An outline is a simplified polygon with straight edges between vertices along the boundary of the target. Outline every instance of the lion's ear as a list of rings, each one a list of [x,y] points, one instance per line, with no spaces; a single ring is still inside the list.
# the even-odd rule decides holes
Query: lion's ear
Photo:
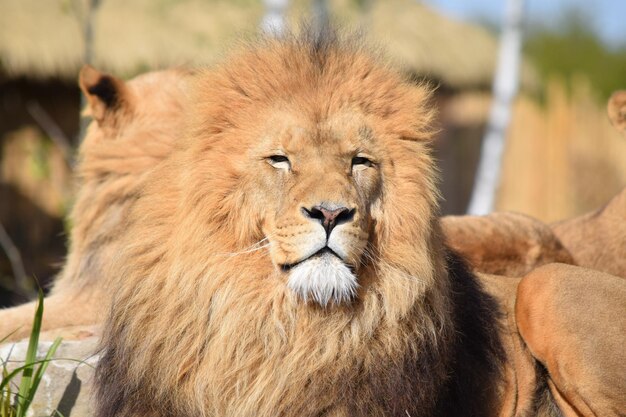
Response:
[[[114,124],[116,119],[121,111],[128,110],[129,104],[128,98],[129,94],[128,89],[124,81],[110,75],[102,73],[89,65],[84,65],[79,74],[79,85],[88,100],[88,114],[101,125],[108,124]]]
[[[612,124],[619,131],[626,136],[626,90],[621,90],[613,93],[608,103],[608,114]]]

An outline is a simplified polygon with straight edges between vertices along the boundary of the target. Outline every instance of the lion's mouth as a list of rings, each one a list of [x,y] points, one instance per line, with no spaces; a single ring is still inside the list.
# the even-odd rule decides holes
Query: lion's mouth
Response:
[[[312,301],[325,308],[329,304],[340,304],[349,302],[355,299],[359,286],[357,277],[353,268],[349,265],[336,253],[328,247],[324,247],[313,254],[295,263],[283,266],[283,270],[287,271],[287,287],[304,302]]]
[[[293,263],[285,264],[281,264],[281,270],[285,272],[289,272],[293,268],[307,261],[312,259],[321,257],[327,254],[335,257],[345,263],[344,259],[329,247],[326,246],[309,256]]]

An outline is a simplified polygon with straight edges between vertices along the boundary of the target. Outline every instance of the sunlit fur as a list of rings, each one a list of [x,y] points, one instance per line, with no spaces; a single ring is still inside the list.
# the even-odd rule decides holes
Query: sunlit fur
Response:
[[[554,233],[571,253],[576,265],[600,271],[621,277],[626,278],[626,224],[625,220],[626,214],[626,188],[624,188],[604,206],[592,212],[552,224],[551,227]]]
[[[437,226],[437,197],[434,166],[429,150],[431,118],[427,89],[413,85],[353,41],[307,35],[265,40],[243,48],[221,65],[197,75],[193,103],[185,112],[189,126],[181,135],[180,147],[151,175],[125,226],[121,251],[111,260],[110,276],[122,277],[106,326],[97,377],[97,416],[428,416],[449,405],[457,383],[448,381],[465,378],[453,370],[460,353],[455,321],[464,302],[452,302],[449,277]],[[297,263],[311,254],[310,239],[299,239],[299,235],[315,236],[320,225],[303,217],[301,208],[325,200],[353,204],[356,209],[354,220],[341,226],[346,265],[354,269],[358,285],[356,299],[327,306],[302,301],[287,284],[299,265],[286,272],[282,266]],[[370,171],[350,173],[353,145],[367,141],[379,164]],[[469,395],[484,408],[496,393],[484,377],[478,385],[471,381]],[[292,158],[292,171],[277,169],[265,161],[280,144]],[[464,362],[471,372],[489,372],[486,362]],[[467,321],[489,322],[490,313],[486,309],[479,315],[465,314]],[[319,301],[331,300],[336,292],[323,291]],[[478,344],[476,356],[491,348]]]
[[[186,98],[186,83],[191,74],[182,69],[147,73],[121,85],[122,90],[118,92],[120,102],[115,105],[100,123],[92,122],[80,149],[77,173],[79,183],[78,194],[70,216],[72,224],[72,239],[66,269],[72,271],[67,278],[57,280],[57,287],[62,288],[72,282],[80,282],[83,286],[99,277],[102,266],[111,253],[103,244],[120,234],[123,222],[150,171],[171,153],[174,143],[172,138],[177,136],[182,128],[183,121],[179,116]],[[91,263],[91,270],[98,271],[95,277],[85,265]]]
[[[115,277],[104,278],[102,272],[105,264],[109,262],[122,233],[123,223],[149,171],[170,154],[183,121],[180,115],[183,102],[186,98],[185,85],[190,74],[182,70],[169,70],[144,74],[126,83],[116,79],[118,101],[109,109],[100,121],[93,121],[80,148],[76,170],[77,176],[77,194],[70,216],[71,230],[67,261],[56,279],[50,296],[46,298],[42,329],[49,330],[78,325],[100,324],[108,307],[109,293],[119,280]],[[17,329],[10,338],[18,339],[29,335],[35,304],[28,304],[0,311],[0,335],[6,335]],[[109,77],[91,69],[96,84],[101,77]]]
[[[484,216],[445,216],[441,218],[441,224],[447,245],[456,251],[466,259],[472,267],[474,271],[510,277],[522,277],[539,266],[555,262],[573,264],[574,261],[571,254],[547,224],[526,215],[510,212],[495,212]]]

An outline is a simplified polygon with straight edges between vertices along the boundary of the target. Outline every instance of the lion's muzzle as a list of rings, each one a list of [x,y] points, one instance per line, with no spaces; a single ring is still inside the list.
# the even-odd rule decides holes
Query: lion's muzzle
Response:
[[[279,265],[284,272],[289,274],[288,287],[303,301],[313,301],[323,306],[348,302],[355,297],[358,286],[356,274],[357,261],[363,249],[360,240],[354,238],[355,234],[357,209],[348,207],[344,204],[329,202],[323,202],[313,205],[300,207],[298,226],[290,222],[292,232],[284,235],[290,236],[280,242],[285,255]]]

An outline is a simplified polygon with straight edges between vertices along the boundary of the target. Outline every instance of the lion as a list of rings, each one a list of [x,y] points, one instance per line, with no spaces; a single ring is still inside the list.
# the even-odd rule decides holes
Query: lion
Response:
[[[548,373],[548,386],[565,417],[618,416],[626,415],[626,367],[623,360],[623,347],[626,343],[626,282],[626,259],[624,255],[626,244],[626,188],[605,206],[594,212],[550,225],[557,237],[571,253],[577,264],[587,268],[580,268],[557,264],[542,266],[527,275],[518,285],[515,312],[518,330],[531,354],[538,360]],[[623,116],[626,100],[626,92],[613,93],[608,105],[608,114],[614,126],[624,134]]]
[[[79,151],[77,171],[78,183],[76,200],[69,218],[72,225],[67,261],[55,281],[50,296],[46,297],[42,330],[48,331],[75,326],[100,324],[108,305],[111,283],[104,279],[102,269],[115,251],[123,221],[134,202],[148,172],[168,155],[175,144],[173,139],[181,129],[182,120],[179,116],[186,96],[185,89],[192,72],[181,68],[144,74],[128,82],[100,72],[86,65],[80,73],[79,84],[88,101],[87,113],[93,120]],[[29,334],[35,307],[34,302],[0,311],[0,338],[10,334],[10,340],[17,340]]]
[[[529,350],[548,372],[547,383],[564,417],[595,416],[624,416],[626,412],[626,365],[622,359],[626,342],[626,283],[622,278],[597,271],[563,264],[552,264],[539,267],[522,279],[517,288],[517,298],[515,306],[515,314],[518,330]]]
[[[581,216],[555,223],[550,226],[558,238],[572,255],[576,264],[585,267],[621,277],[626,279],[626,187],[621,192],[607,203],[604,207]]]
[[[164,103],[173,103],[171,112],[159,112],[159,106],[152,108],[149,94],[136,94],[132,99],[124,92],[127,88],[123,82],[107,75],[100,74],[91,69],[85,69],[81,75],[81,85],[86,92],[90,90],[91,112],[96,117],[92,131],[97,131],[103,139],[95,141],[87,141],[80,152],[93,155],[80,169],[89,172],[92,166],[101,171],[99,181],[116,174],[116,170],[125,171],[127,165],[133,165],[134,160],[150,160],[150,165],[155,165],[168,156],[172,148],[173,140],[181,129],[181,116],[183,89],[179,88],[168,88],[166,97],[161,97]],[[483,270],[495,269],[490,272],[506,272],[510,275],[521,275],[533,265],[545,263],[549,256],[540,252],[547,250],[566,259],[566,255],[558,246],[551,242],[551,237],[543,231],[541,225],[524,216],[508,213],[491,215],[484,218],[452,217],[448,223],[452,228],[446,226],[447,217],[443,219],[444,233],[453,247],[469,255],[478,248],[485,256],[469,260]],[[507,385],[515,385],[514,390],[504,389],[501,415],[511,415],[520,410],[532,409],[536,401],[533,394],[539,376],[534,372],[533,358],[529,356],[523,340],[519,337],[514,320],[510,316],[505,323],[500,323],[500,327],[506,329],[503,343],[507,351],[507,363],[504,367],[506,375]],[[139,168],[135,174],[128,174],[125,179],[125,189],[134,191],[127,193],[114,193],[115,187],[93,188],[94,192],[90,196],[85,192],[81,194],[85,202],[102,200],[97,196],[108,192],[109,206],[119,207],[118,218],[124,218],[142,186],[145,173]],[[97,314],[93,312],[94,308],[87,303],[81,306],[78,297],[70,300],[75,317],[69,314],[63,317],[52,314],[52,325],[47,319],[48,328],[61,327],[71,324],[82,323],[98,323],[106,303],[105,294],[91,298],[99,301]],[[107,164],[107,152],[88,152],[90,144],[113,139],[121,135],[122,127],[132,126],[131,134],[124,134],[124,145],[138,150],[130,153],[116,152],[116,164]],[[519,281],[509,279],[504,281],[498,277],[490,283],[486,276],[481,276],[481,280],[493,293],[493,287],[498,288],[493,294],[506,305],[506,311],[510,310],[515,300],[512,289],[516,288]],[[504,245],[490,246],[498,250],[505,248],[502,252],[486,250],[494,241],[493,235],[508,239],[509,225],[513,225],[523,230],[533,244],[521,249],[511,246],[509,241]],[[140,84],[134,80],[127,84],[151,90],[157,83],[161,89],[168,83],[176,83],[180,86],[180,71],[168,71],[149,75],[154,78],[152,83]],[[473,231],[490,230],[491,239],[483,240],[482,245],[467,245],[474,233],[468,235],[462,226],[466,222],[471,225],[489,221]],[[152,142],[142,140],[153,135],[153,119],[143,112],[153,112],[160,119],[156,129],[165,132],[158,139],[158,152],[151,151],[146,145]],[[118,227],[118,222],[105,222],[97,228],[92,228],[84,235],[83,239],[97,232],[103,235],[102,229],[106,230],[107,225]],[[103,77],[108,77],[113,88],[93,88]],[[81,271],[87,276],[97,276],[96,272],[101,268],[101,264],[97,263],[98,268]],[[119,97],[127,96],[121,101],[105,101],[106,97],[111,96],[111,90]],[[456,229],[465,233],[465,237],[457,235],[452,239],[449,232]],[[109,233],[107,239],[101,239],[108,243],[116,237],[117,233]],[[59,304],[63,307],[57,310],[67,313],[68,306],[67,302]],[[120,107],[125,110],[134,107],[143,111],[123,111],[119,113]],[[87,285],[95,285],[98,292],[98,280],[93,280]],[[551,371],[556,368],[547,362],[543,364]],[[75,224],[82,222],[79,214],[74,217]],[[505,255],[500,261],[494,253]],[[58,300],[60,297],[51,297],[48,302]],[[123,124],[117,117],[123,113]],[[127,198],[132,200],[130,204],[123,204]],[[116,286],[112,284],[108,290],[114,291]],[[31,316],[30,312],[24,316],[29,321]],[[56,286],[55,296],[61,293]],[[106,210],[100,210],[101,215],[105,215]],[[503,282],[507,290],[502,292]],[[516,380],[516,384],[511,384],[510,380]],[[510,264],[502,264],[502,259]],[[140,157],[142,150],[145,158]],[[133,106],[127,106],[132,100]],[[87,208],[90,204],[85,204],[83,208]],[[516,394],[519,398],[512,400]],[[509,256],[514,252],[517,256]],[[535,342],[531,339],[531,347]],[[554,396],[558,397],[558,389]],[[553,329],[553,335],[558,333]],[[522,385],[519,381],[526,381]]]
[[[151,78],[152,82],[140,83],[135,79],[128,84],[140,92],[132,96],[127,94],[127,88],[122,81],[87,68],[81,74],[81,85],[90,99],[90,110],[95,120],[89,137],[101,137],[97,140],[87,140],[80,152],[93,156],[81,164],[81,171],[90,173],[93,166],[98,175],[93,176],[101,183],[125,172],[139,160],[145,161],[146,165],[137,164],[137,169],[132,173],[124,176],[124,189],[132,192],[116,192],[116,186],[92,187],[89,195],[86,180],[84,192],[79,192],[79,201],[84,201],[83,210],[74,210],[73,220],[78,226],[82,221],[81,213],[91,213],[88,209],[92,203],[107,200],[110,206],[120,210],[114,216],[123,219],[130,210],[147,174],[142,168],[157,164],[169,155],[176,136],[182,127],[180,116],[184,91],[181,87],[182,77],[188,75],[179,71],[169,71],[143,76],[144,81]],[[488,219],[495,220],[495,233],[488,222],[474,231],[491,230],[491,239],[483,240],[483,245],[469,247],[465,244],[473,234],[451,238],[443,218],[444,233],[453,247],[469,254],[477,248],[484,254],[483,258],[471,259],[472,263],[477,263],[482,270],[495,268],[501,273],[505,271],[510,275],[520,275],[535,263],[545,263],[548,257],[540,251],[556,249],[555,256],[566,256],[557,245],[552,247],[551,238],[534,222],[520,215],[507,213],[487,216],[486,218],[449,218],[450,224],[463,232],[464,221],[481,223]],[[499,325],[507,329],[503,343],[507,351],[508,363],[503,367],[508,376],[512,371],[518,380],[526,380],[525,384],[517,383],[515,394],[524,393],[516,402],[511,400],[513,391],[507,389],[502,404],[503,416],[509,410],[523,410],[535,407],[533,393],[538,377],[534,371],[533,362],[516,330],[516,323],[505,323]],[[62,307],[55,310],[54,303],[64,291],[57,285],[53,294],[47,301],[47,306],[52,304],[53,314],[48,314],[44,324],[48,329],[81,323],[98,323],[106,304],[106,294],[99,285],[100,279],[92,279],[81,291],[93,294],[91,298],[99,303],[95,306],[81,301],[78,297],[68,298],[56,305]],[[495,256],[484,248],[493,242],[493,235],[506,237],[508,225],[513,225],[524,230],[533,244],[519,253],[525,253],[526,258],[511,256],[510,245],[497,245],[491,248],[503,248],[508,265],[493,261]],[[88,228],[80,239],[86,240],[97,233],[107,238],[101,238],[99,244],[90,244],[96,257],[96,247],[104,243],[111,245],[118,233],[106,233],[102,231],[119,229],[119,221],[104,221],[97,227]],[[90,152],[90,146],[124,136],[122,144],[136,150],[136,152],[115,152],[115,164],[110,163],[110,152]],[[164,104],[172,106],[169,113],[158,106],[151,107],[151,95],[145,92],[153,90],[156,83],[166,94],[158,99]],[[97,276],[103,262],[96,262],[89,270],[85,269],[74,275],[79,282],[81,276]],[[504,300],[508,310],[514,301],[510,291],[503,293],[500,288],[494,294],[500,301]],[[156,148],[146,146],[153,142],[143,140],[159,131],[163,133],[158,136]],[[506,280],[506,289],[516,288],[518,280]],[[111,88],[102,88],[102,77],[107,78]],[[480,279],[489,288],[495,286],[484,276]],[[30,322],[32,306],[27,314],[20,315]],[[159,124],[154,124],[154,118],[147,116],[150,112],[159,119]],[[100,209],[95,219],[106,214],[106,210]],[[502,278],[496,278],[496,287],[502,287]],[[123,97],[123,100],[105,100],[112,96]],[[175,88],[163,88],[169,83],[176,84]],[[551,372],[553,368],[549,362],[544,364]],[[114,291],[116,285],[111,285],[106,291]],[[0,320],[0,323],[15,323],[9,320]],[[79,248],[88,246],[76,244],[72,247]],[[78,252],[74,252],[75,259],[80,259]],[[72,236],[75,243],[78,237]],[[115,229],[106,229],[112,225]],[[125,205],[127,199],[132,201]]]
[[[546,225],[529,217],[512,213],[495,213],[485,216],[447,216],[442,218],[443,229],[448,244],[467,258],[476,271],[511,276],[524,276],[535,268],[552,262],[572,264],[626,278],[626,187],[602,208],[586,214]],[[626,90],[614,92],[608,103],[607,110],[609,118],[616,129],[626,136]]]
[[[577,217],[552,224],[551,227],[558,238],[570,252],[578,265],[626,278],[626,187],[603,207],[593,212]],[[607,113],[614,127],[626,137],[626,90],[614,92],[609,101],[607,107]]]
[[[626,246],[626,187],[604,206],[592,212],[548,225],[525,215],[506,212],[497,212],[482,216],[444,216],[441,220],[445,239],[448,245],[466,258],[476,272],[517,277],[522,277],[538,267],[552,263],[563,263],[596,270],[620,277],[626,278],[626,258],[624,250]]]
[[[526,215],[510,212],[495,212],[488,215],[480,216],[445,216],[441,218],[441,222],[446,244],[465,258],[475,271],[485,273],[513,277],[522,277],[540,266],[555,262],[570,264],[575,264],[572,256],[548,225],[538,220]]]
[[[178,143],[166,160],[150,171],[123,225],[116,252],[105,269],[106,279],[116,282],[102,340],[102,352],[96,374],[96,416],[349,416],[558,415],[546,381],[520,337],[512,312],[518,278],[475,277],[459,256],[445,246],[438,217],[437,174],[430,151],[433,113],[428,87],[414,85],[356,41],[328,33],[304,33],[264,39],[243,47],[219,66],[201,71],[194,78]]]

